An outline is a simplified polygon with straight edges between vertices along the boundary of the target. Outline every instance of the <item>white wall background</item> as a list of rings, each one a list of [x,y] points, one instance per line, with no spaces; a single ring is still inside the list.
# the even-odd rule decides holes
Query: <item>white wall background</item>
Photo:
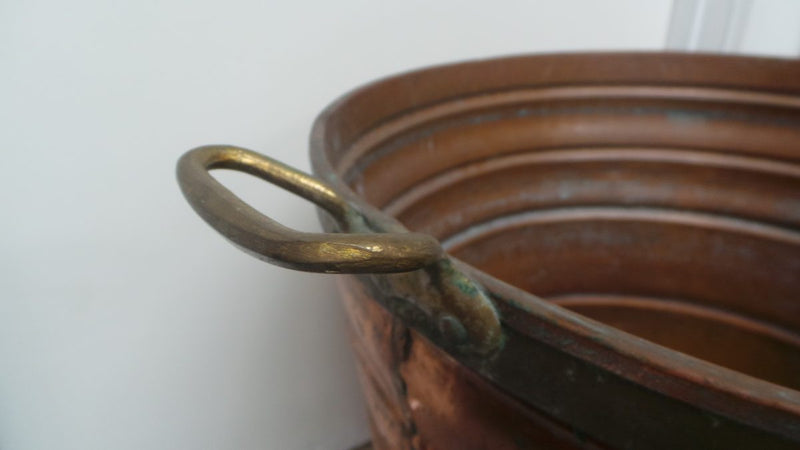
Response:
[[[249,146],[307,171],[306,139],[312,120],[324,106],[349,89],[380,76],[434,63],[513,53],[585,49],[690,49],[689,40],[676,37],[693,28],[675,22],[697,20],[697,13],[675,14],[671,1],[411,1],[387,3],[353,0],[294,2],[179,0],[102,1],[0,0],[0,136],[4,168],[0,185],[0,443],[2,450],[78,449],[343,449],[367,440],[368,430],[344,329],[344,318],[330,277],[292,272],[263,264],[234,249],[202,222],[183,201],[173,177],[174,162],[183,151],[209,142]],[[287,224],[309,231],[317,228],[312,206],[246,176],[227,174],[219,177],[257,207]],[[774,36],[764,38],[755,27],[732,48],[796,56],[799,45],[797,3],[783,2],[794,15],[778,14],[784,31],[767,28]],[[775,13],[772,8],[758,9],[755,1],[748,4],[754,21]]]
[[[667,49],[709,52],[727,52],[786,57],[797,57],[800,53],[800,1],[794,0],[674,0],[666,45]]]

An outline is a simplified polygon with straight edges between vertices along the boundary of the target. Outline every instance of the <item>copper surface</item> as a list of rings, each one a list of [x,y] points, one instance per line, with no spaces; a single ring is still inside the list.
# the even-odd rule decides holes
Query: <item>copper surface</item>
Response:
[[[364,385],[368,395],[376,448],[579,448],[595,446],[618,448],[797,448],[800,444],[800,234],[800,62],[791,60],[671,54],[579,54],[517,57],[438,67],[383,80],[349,94],[320,115],[310,141],[315,170],[343,194],[395,216],[409,229],[435,235],[452,255],[469,264],[465,272],[486,287],[502,318],[506,346],[491,358],[476,359],[453,353],[371,305],[387,301],[363,289],[363,282],[349,278],[344,290]]]

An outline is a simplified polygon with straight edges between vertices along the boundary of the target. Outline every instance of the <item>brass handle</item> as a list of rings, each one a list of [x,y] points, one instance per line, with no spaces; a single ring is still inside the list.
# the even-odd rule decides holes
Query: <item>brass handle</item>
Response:
[[[434,263],[443,257],[443,251],[437,240],[428,235],[417,233],[305,233],[288,228],[260,213],[239,198],[209,174],[209,170],[220,168],[231,169],[251,174],[281,187],[309,200],[326,210],[343,225],[357,210],[322,181],[265,156],[243,148],[219,145],[199,147],[184,154],[177,164],[177,177],[184,195],[196,212],[215,229],[237,246],[259,258],[284,267],[303,271],[333,273],[391,273],[412,271]]]

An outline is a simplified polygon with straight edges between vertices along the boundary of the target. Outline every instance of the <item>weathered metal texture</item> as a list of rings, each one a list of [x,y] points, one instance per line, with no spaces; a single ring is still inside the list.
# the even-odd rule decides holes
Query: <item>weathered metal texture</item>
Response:
[[[393,273],[414,271],[434,264],[444,256],[439,243],[428,235],[416,233],[405,233],[403,228],[386,219],[384,226],[370,225],[356,207],[344,200],[322,181],[265,156],[243,148],[223,145],[198,147],[184,154],[177,164],[177,177],[185,197],[199,215],[235,245],[259,258],[271,263],[297,270],[330,273]],[[226,168],[252,174],[282,187],[317,204],[337,220],[338,230],[345,233],[308,233],[296,231],[283,226],[260,213],[240,199],[211,176],[208,170]],[[400,233],[385,233],[390,225],[400,229]]]
[[[376,215],[370,219],[358,206],[340,196],[325,182],[265,156],[243,148],[225,145],[212,145],[193,149],[182,156],[177,165],[177,179],[187,201],[204,220],[236,246],[258,258],[277,265],[297,270],[328,273],[370,273],[363,278],[377,296],[393,299],[390,305],[393,313],[459,353],[487,356],[499,350],[503,342],[499,316],[481,286],[459,271],[434,238],[426,234],[412,233],[388,216]],[[306,233],[287,228],[252,208],[210,175],[209,170],[225,168],[248,173],[280,186],[317,204],[335,224],[331,227],[338,233]]]
[[[800,61],[671,54],[575,54],[518,57],[439,67],[384,80],[351,93],[327,109],[316,122],[310,143],[315,172],[374,222],[383,220],[383,209],[412,230],[432,234],[459,260],[452,262],[459,272],[483,285],[501,316],[504,345],[489,358],[461,352],[421,314],[406,310],[412,299],[394,296],[379,274],[345,278],[343,290],[354,331],[354,342],[371,414],[376,448],[442,449],[451,448],[798,448],[800,440]],[[323,215],[325,228],[334,232],[338,227]]]

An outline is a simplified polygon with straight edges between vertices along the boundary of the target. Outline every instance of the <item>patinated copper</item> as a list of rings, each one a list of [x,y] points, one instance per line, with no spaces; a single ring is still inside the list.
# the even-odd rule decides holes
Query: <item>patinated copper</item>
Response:
[[[356,221],[339,214],[320,214],[326,231],[405,235],[406,229],[434,236],[447,252],[411,272],[345,275],[340,279],[370,413],[375,449],[627,448],[798,448],[800,444],[800,64],[797,60],[678,54],[570,54],[515,57],[436,67],[383,80],[350,93],[323,112],[314,125],[310,144],[314,171],[339,202],[358,212]],[[473,317],[500,317],[498,331],[485,334],[491,321],[475,322]]]

